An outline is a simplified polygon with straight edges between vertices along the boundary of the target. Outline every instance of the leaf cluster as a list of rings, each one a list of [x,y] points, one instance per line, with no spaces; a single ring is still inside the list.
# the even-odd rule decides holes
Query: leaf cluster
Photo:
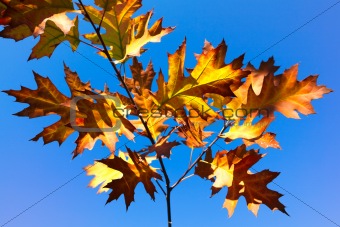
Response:
[[[138,58],[145,50],[145,44],[152,42],[160,42],[162,37],[172,32],[174,27],[163,28],[162,18],[150,24],[153,10],[141,15],[135,16],[136,11],[142,6],[142,0],[95,0],[93,5],[86,6],[80,0],[76,5],[70,0],[35,1],[31,0],[0,0],[0,23],[3,27],[0,36],[18,41],[31,36],[39,37],[39,41],[33,48],[29,60],[50,57],[60,43],[68,41],[75,52],[80,43],[96,48],[99,55],[109,60],[112,65],[117,77],[126,93],[111,92],[106,84],[103,89],[93,88],[89,82],[82,82],[77,73],[64,64],[65,80],[71,92],[71,97],[62,94],[50,79],[34,72],[34,77],[38,87],[34,90],[24,87],[19,90],[9,90],[4,92],[15,97],[17,102],[25,103],[29,106],[15,115],[32,118],[54,114],[61,117],[58,121],[46,127],[31,140],[38,141],[41,137],[45,144],[57,141],[60,145],[73,133],[78,132],[73,157],[93,148],[98,140],[110,150],[110,156],[85,167],[87,174],[94,177],[90,183],[90,187],[99,187],[99,193],[110,191],[107,202],[118,199],[123,194],[127,209],[134,199],[134,190],[139,183],[143,184],[147,193],[155,200],[156,182],[160,187],[163,193],[167,195],[194,170],[194,174],[204,179],[212,181],[212,195],[216,194],[224,187],[229,188],[223,205],[231,216],[240,197],[245,197],[249,209],[256,215],[260,204],[264,204],[273,210],[277,209],[286,214],[285,207],[279,200],[282,195],[266,187],[279,173],[266,170],[254,173],[252,166],[265,156],[257,150],[247,148],[256,145],[262,148],[281,148],[276,139],[276,134],[267,130],[269,126],[275,119],[275,111],[287,117],[298,119],[300,114],[307,115],[315,113],[311,101],[320,98],[332,90],[317,84],[317,76],[310,76],[300,81],[297,79],[298,64],[279,74],[273,58],[263,61],[258,68],[251,64],[243,65],[244,54],[229,63],[225,62],[227,46],[224,40],[216,48],[206,40],[200,54],[195,54],[196,64],[192,69],[185,66],[186,50],[186,39],[174,53],[168,55],[168,71],[156,73],[151,61],[145,68]],[[181,178],[171,185],[162,159],[175,155],[174,147],[184,146],[201,151],[199,157],[191,163]],[[115,150],[121,136],[134,141],[144,136],[150,140],[150,145],[134,151],[127,147],[125,152]],[[218,139],[223,140],[226,148],[234,141],[241,140],[243,144],[233,149],[219,149],[214,146]],[[80,35],[79,28],[80,21],[92,25],[94,32]],[[130,73],[124,76],[115,64],[130,64]],[[207,128],[222,126],[221,133],[207,131]],[[161,170],[151,166],[156,160],[160,162]],[[164,179],[166,190],[158,183]]]

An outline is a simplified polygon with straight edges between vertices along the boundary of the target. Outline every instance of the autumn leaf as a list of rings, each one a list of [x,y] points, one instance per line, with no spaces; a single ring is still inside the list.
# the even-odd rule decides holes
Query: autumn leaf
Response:
[[[111,51],[112,57],[117,60],[124,58],[125,54],[125,48],[128,42],[128,34],[130,25],[130,21],[132,16],[141,6],[141,0],[128,0],[121,2],[117,1],[113,2],[112,8],[106,8],[103,10],[99,10],[91,6],[84,6],[91,19],[97,25],[101,24],[101,27],[105,29],[105,33],[101,34],[101,36],[106,46],[110,46],[112,48]],[[89,34],[85,34],[84,37],[89,40],[94,44],[101,44],[100,40],[96,33]],[[103,4],[97,1],[98,6],[103,6]],[[83,8],[80,5],[77,6],[81,9]],[[89,19],[85,17],[85,21]]]
[[[163,19],[160,19],[155,22],[149,30],[148,28],[150,19],[153,15],[153,11],[151,11],[146,14],[138,17],[132,20],[131,25],[131,29],[129,32],[130,38],[129,36],[129,41],[126,47],[125,55],[123,59],[116,59],[123,63],[127,59],[132,56],[140,56],[143,51],[143,46],[150,42],[160,42],[162,37],[172,32],[176,28],[172,27],[163,28],[162,23]]]
[[[95,188],[99,186],[99,188],[97,193],[109,192],[109,188],[105,188],[105,186],[113,180],[118,179],[120,179],[124,176],[121,172],[110,168],[106,165],[100,162],[95,161],[93,165],[89,165],[84,168],[85,171],[88,176],[94,176],[92,180],[90,182],[88,186],[94,188]],[[125,159],[125,156],[123,152],[119,152],[118,157]],[[108,159],[113,159],[115,155],[111,155]]]
[[[5,25],[4,29],[0,32],[0,36],[6,38],[11,38],[17,41],[21,40],[28,37],[32,35],[38,26],[47,18],[51,17],[56,14],[70,12],[74,10],[72,0],[59,0],[41,1],[27,0],[23,1],[17,0],[0,0],[0,3],[4,6],[5,10],[0,13],[0,25]]]
[[[248,63],[247,67],[243,70],[252,72],[247,76],[245,83],[242,84],[237,90],[233,91],[235,95],[241,99],[242,99],[242,103],[247,103],[247,96],[249,88],[251,87],[256,95],[259,95],[261,92],[264,80],[264,78],[270,74],[273,74],[280,68],[276,66],[275,67],[274,62],[275,62],[273,56],[266,61],[266,62],[262,61],[260,65],[259,69],[257,69],[250,63]]]
[[[196,118],[191,118],[186,116],[182,116],[182,117],[176,119],[176,120],[180,126],[179,125],[178,131],[178,135],[183,138],[185,138],[185,142],[184,140],[183,143],[192,149],[194,148],[203,147],[208,143],[203,140],[209,137],[214,133],[205,131],[204,130],[205,127],[212,123],[212,120],[207,121],[203,119],[198,117]]]
[[[111,182],[106,184],[105,188],[112,189],[112,190],[107,201],[107,204],[113,200],[117,200],[121,195],[124,195],[126,207],[127,210],[130,205],[133,200],[134,202],[134,191],[139,182],[143,183],[146,192],[150,195],[153,200],[155,199],[154,193],[156,192],[156,188],[150,179],[157,179],[162,180],[162,178],[148,163],[145,158],[142,157],[136,153],[127,148],[128,154],[128,159],[121,157],[117,157],[100,160],[99,162],[105,165],[109,168],[113,170],[118,171],[122,173],[122,177],[117,180],[115,175]],[[91,175],[97,175],[97,173],[92,172]],[[109,173],[107,176],[112,177],[113,175]],[[104,180],[106,178],[100,178],[100,181]]]
[[[145,157],[150,154],[154,152],[156,152],[156,156],[157,158],[161,158],[164,156],[168,158],[170,158],[171,153],[171,149],[176,146],[180,145],[181,144],[176,141],[168,142],[170,141],[168,141],[172,133],[178,129],[175,126],[173,129],[168,132],[166,136],[163,136],[158,139],[155,144],[152,145],[148,147],[147,151],[142,154],[143,157]]]
[[[247,96],[247,103],[243,104],[243,98],[241,97],[234,98],[227,106],[230,108],[235,110],[241,108],[248,111],[255,110],[266,112],[266,115],[271,115],[274,111],[278,111],[288,118],[292,118],[299,119],[299,112],[305,115],[307,115],[315,113],[313,106],[311,104],[312,100],[321,98],[325,94],[329,93],[333,90],[327,88],[323,85],[319,86],[317,84],[317,76],[310,76],[301,81],[297,81],[298,65],[295,65],[281,75],[275,76],[270,72],[264,79],[262,89],[260,94],[256,95],[253,89],[249,88]]]
[[[148,29],[149,24],[149,20],[153,12],[148,12],[147,14],[134,18],[132,16],[141,6],[141,0],[126,0],[124,1],[116,1],[108,7],[101,11],[91,6],[87,6],[85,7],[91,19],[94,23],[102,26],[106,32],[101,35],[105,45],[110,47],[109,54],[110,52],[111,57],[119,62],[124,62],[130,57],[135,56],[139,56],[144,45],[150,42],[159,42],[163,36],[173,31],[174,28],[162,28],[162,19],[156,21],[150,29]],[[94,44],[101,44],[100,40],[96,33],[86,34],[83,36]],[[101,7],[104,7],[103,3],[99,4],[99,0],[96,4]],[[98,53],[104,57],[106,56],[102,53]]]
[[[209,146],[205,153],[205,158],[204,160],[200,159],[195,168],[195,175],[197,175],[204,179],[214,182],[214,179],[210,177],[214,172],[215,171],[211,168],[211,164],[213,161],[211,146],[210,148]]]
[[[143,95],[139,95],[138,93],[134,93],[134,100],[136,104],[138,109],[137,108],[136,114],[143,118],[143,119],[147,125],[151,134],[151,136],[155,141],[159,137],[161,133],[165,131],[168,127],[168,125],[164,123],[169,119],[169,118],[159,110],[151,98],[148,92],[144,91]],[[130,120],[130,121],[137,129],[142,130],[138,132],[140,134],[147,137],[149,136],[143,124],[140,119],[135,119],[137,120]]]
[[[73,51],[75,51],[80,43],[79,39],[78,24],[78,18],[76,17],[73,21],[73,25],[68,32],[67,30],[63,31],[52,21],[50,20],[46,21],[46,25],[44,31],[45,32],[40,35],[40,40],[37,44],[32,50],[32,52],[29,58],[29,60],[34,59],[34,58],[38,59],[45,56],[50,57],[54,51],[57,46],[64,41],[69,41],[71,45]]]
[[[198,110],[200,115],[204,117],[210,116],[215,117],[220,117],[206,102],[203,98],[204,94],[209,93],[219,94],[225,96],[234,95],[230,89],[231,85],[241,84],[241,79],[249,73],[238,69],[234,69],[232,64],[225,64],[224,60],[227,48],[224,41],[216,48],[211,48],[208,50],[204,50],[202,54],[198,56],[198,62],[195,68],[191,70],[189,70],[190,76],[186,77],[184,75],[184,67],[186,44],[185,40],[176,52],[168,57],[169,65],[169,79],[167,83],[164,82],[164,77],[161,72],[157,81],[158,86],[158,90],[156,94],[152,94],[152,96],[159,107],[163,108],[167,107],[173,110],[179,110],[185,106],[189,109],[193,109]]]
[[[27,116],[31,118],[46,116],[52,114],[60,115],[60,120],[45,128],[42,132],[35,136],[32,140],[36,141],[43,137],[44,144],[56,141],[61,145],[73,132],[78,131],[79,135],[76,141],[77,146],[73,153],[74,157],[79,154],[83,153],[84,149],[92,149],[97,140],[101,140],[109,149],[111,152],[115,152],[115,144],[118,140],[117,134],[124,134],[129,140],[134,138],[133,132],[136,128],[118,112],[117,107],[122,105],[119,99],[108,97],[104,94],[92,93],[90,84],[81,82],[77,74],[65,66],[66,81],[71,91],[71,98],[64,95],[56,88],[49,78],[45,78],[34,72],[35,79],[38,87],[35,91],[24,87],[19,90],[10,90],[5,92],[10,95],[16,97],[16,101],[29,104],[29,106],[15,115],[21,116]]]
[[[257,113],[253,113],[248,115],[241,125],[241,118],[238,118],[231,127],[228,132],[220,136],[221,138],[225,138],[228,140],[234,140],[240,138],[249,140],[260,137],[269,125],[274,119],[274,118],[267,116],[262,117],[259,121],[254,124],[251,122],[253,122],[255,118],[260,117]]]
[[[273,147],[271,148],[281,149],[280,145],[279,145],[278,141],[275,140],[276,134],[274,133],[268,132],[262,135],[258,138],[252,139],[251,140],[243,139],[244,144],[248,147],[249,146],[254,145],[252,144],[257,144],[261,147],[267,149],[265,148]]]
[[[138,93],[139,95],[143,95],[143,90],[146,89],[151,90],[152,83],[154,78],[156,74],[153,68],[153,64],[150,61],[146,69],[144,70],[142,63],[138,62],[137,58],[133,58],[133,63],[130,67],[131,72],[132,74],[132,78],[125,78],[125,82],[128,88],[134,92]]]
[[[196,170],[195,174],[207,179],[213,179],[212,191],[212,195],[216,194],[224,187],[228,187],[228,192],[223,207],[227,209],[230,217],[233,215],[235,208],[240,197],[244,196],[248,205],[248,209],[257,215],[260,204],[264,204],[273,210],[277,209],[286,214],[285,207],[278,199],[283,195],[267,188],[267,184],[268,184],[279,175],[279,173],[266,170],[253,174],[248,170],[264,156],[258,153],[258,151],[252,150],[247,151],[245,145],[241,145],[235,149],[228,152],[224,151],[217,152],[214,159],[210,158],[199,162],[205,163],[205,167],[201,165],[200,169]],[[208,163],[210,166],[210,170],[207,165]]]

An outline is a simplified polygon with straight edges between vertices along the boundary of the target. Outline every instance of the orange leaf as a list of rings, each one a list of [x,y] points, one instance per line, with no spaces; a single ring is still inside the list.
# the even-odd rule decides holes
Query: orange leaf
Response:
[[[276,134],[269,132],[266,133],[258,138],[250,140],[243,139],[245,140],[243,140],[244,143],[247,147],[253,145],[253,144],[257,144],[261,147],[266,149],[266,148],[270,147],[278,149],[282,149],[281,148],[279,144],[276,140],[276,138],[275,140]]]
[[[49,78],[45,78],[35,73],[34,74],[38,88],[33,90],[23,87],[19,91],[12,90],[4,92],[15,97],[18,102],[27,103],[28,107],[16,114],[19,116],[27,116],[31,118],[46,116],[52,114],[56,114],[61,117],[59,121],[45,128],[42,132],[35,136],[32,140],[36,141],[40,138],[43,138],[45,144],[55,141],[61,144],[66,140],[69,135],[78,130],[79,135],[76,141],[77,146],[73,153],[74,157],[81,153],[86,149],[91,150],[97,140],[101,140],[109,149],[111,152],[115,152],[115,145],[118,140],[117,134],[123,134],[130,140],[134,138],[133,132],[135,128],[129,121],[123,117],[117,108],[123,107],[119,98],[105,93],[92,93],[90,84],[81,82],[77,74],[73,72],[65,65],[66,82],[67,82],[71,92],[71,99],[64,95],[56,88]]]
[[[199,170],[195,169],[195,174],[207,179],[213,180],[212,191],[212,195],[216,194],[224,187],[228,187],[228,192],[223,207],[227,209],[230,218],[233,214],[237,203],[240,197],[244,196],[248,205],[248,209],[252,211],[256,216],[260,205],[260,204],[264,204],[273,210],[277,209],[288,215],[283,204],[278,199],[283,195],[267,188],[267,184],[279,175],[279,173],[266,170],[253,174],[249,170],[252,166],[258,162],[263,156],[254,150],[247,151],[245,145],[241,145],[235,149],[228,152],[226,151],[221,151],[216,154],[214,159],[210,158],[206,158],[204,161],[200,159]]]
[[[273,73],[269,73],[264,79],[261,92],[258,96],[251,87],[249,88],[247,96],[247,103],[243,104],[244,98],[240,97],[234,98],[228,105],[227,107],[235,110],[239,108],[246,109],[247,111],[256,110],[263,112],[267,115],[272,115],[274,111],[278,111],[288,118],[292,118],[299,119],[299,112],[305,115],[307,115],[315,113],[314,109],[311,103],[312,100],[321,98],[325,94],[330,93],[332,90],[325,87],[325,86],[317,86],[317,76],[310,76],[301,81],[297,81],[298,65],[296,65],[285,71],[282,75],[274,76]]]

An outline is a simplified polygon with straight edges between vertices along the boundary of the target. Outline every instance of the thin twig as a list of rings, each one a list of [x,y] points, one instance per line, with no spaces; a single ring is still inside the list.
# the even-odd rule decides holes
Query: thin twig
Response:
[[[192,169],[199,161],[208,150],[211,149],[212,146],[220,139],[220,135],[224,133],[227,128],[233,124],[230,121],[226,121],[218,136],[213,140],[210,144],[199,156],[188,168],[179,179],[172,187],[171,185],[171,190],[173,190],[187,175]]]
[[[162,186],[158,181],[156,178],[156,183],[159,187],[165,196],[166,196],[166,193]]]
[[[220,139],[220,135],[222,135],[228,127],[232,125],[234,123],[232,122],[228,120],[229,121],[225,121],[224,123],[224,126],[221,130],[216,138],[212,141],[208,147],[209,148],[210,148]]]
[[[189,168],[192,163],[193,152],[194,150],[192,147],[191,149],[189,163]]]
[[[191,175],[184,177],[181,181],[181,182],[194,176],[196,174],[191,174]]]

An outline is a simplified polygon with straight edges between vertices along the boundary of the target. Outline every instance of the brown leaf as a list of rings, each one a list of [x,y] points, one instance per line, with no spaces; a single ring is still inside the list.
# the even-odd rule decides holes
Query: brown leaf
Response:
[[[214,171],[211,167],[211,163],[213,162],[212,151],[210,147],[209,147],[206,152],[204,160],[200,159],[200,160],[195,168],[195,170],[194,174],[199,176],[203,179],[205,179],[209,180],[213,182],[214,180],[213,178],[209,178],[214,172]]]
[[[133,93],[134,95],[134,100],[136,104],[138,109],[137,112],[144,120],[145,121],[154,140],[158,140],[157,139],[161,133],[165,131],[168,127],[164,122],[170,118],[160,110],[151,97],[147,89],[146,89],[144,90],[143,91],[143,95],[139,95],[138,93]],[[136,120],[131,120],[131,123],[137,128],[141,130],[140,134],[147,137],[149,135],[148,134],[145,128],[140,119]]]
[[[47,21],[44,31],[40,36],[39,42],[33,47],[32,52],[28,60],[39,59],[45,56],[50,57],[53,53],[57,46],[61,43],[65,41],[69,41],[71,45],[72,50],[75,51],[80,43],[79,37],[78,26],[78,19],[77,17],[72,21],[73,25],[66,33],[61,29],[57,25],[54,21],[50,20]]]
[[[133,58],[133,65],[129,66],[132,73],[132,78],[126,78],[125,81],[126,84],[129,89],[132,90],[140,95],[142,95],[144,89],[146,89],[151,90],[151,86],[154,78],[156,74],[153,68],[152,62],[150,62],[145,70],[143,70],[143,67],[142,63],[138,62],[137,58]]]
[[[104,93],[99,94],[92,92],[90,84],[81,82],[77,74],[65,66],[66,81],[71,91],[71,99],[64,95],[56,88],[49,78],[45,78],[35,73],[34,74],[37,85],[37,89],[33,90],[23,87],[19,91],[12,90],[4,92],[10,95],[16,97],[16,101],[29,104],[28,107],[16,114],[19,116],[27,116],[31,118],[46,116],[52,114],[60,115],[60,120],[53,124],[45,128],[42,132],[35,136],[32,140],[36,141],[43,138],[45,144],[55,141],[61,144],[67,139],[69,135],[78,130],[79,135],[76,141],[77,146],[73,153],[74,157],[81,153],[86,149],[92,149],[97,140],[101,140],[109,149],[111,152],[115,152],[115,144],[118,140],[117,134],[121,135],[123,134],[130,140],[134,138],[133,132],[136,128],[123,116],[122,116],[118,109],[124,107],[119,98],[108,95]]]
[[[256,69],[250,62],[244,70],[246,71],[250,71],[251,72],[247,77],[245,83],[240,86],[234,93],[237,96],[242,99],[242,103],[246,104],[247,102],[247,96],[249,88],[252,87],[253,90],[256,95],[259,95],[261,92],[264,80],[265,77],[270,74],[274,74],[278,69],[280,67],[274,66],[274,57],[270,57],[267,62],[262,61],[260,65],[259,69]]]
[[[244,196],[248,205],[248,209],[252,211],[256,216],[260,204],[264,204],[273,210],[277,209],[288,215],[283,204],[278,199],[283,195],[267,188],[267,184],[277,177],[279,173],[266,170],[253,174],[249,170],[252,166],[258,162],[263,156],[254,150],[247,151],[245,145],[241,145],[235,149],[228,152],[226,151],[221,151],[216,154],[213,160],[206,159],[205,161],[200,160],[200,164],[205,163],[204,169],[200,166],[201,170],[195,173],[203,178],[213,179],[212,191],[212,195],[216,194],[224,187],[228,187],[228,192],[223,207],[227,209],[230,217],[231,217],[238,201],[241,196]],[[206,164],[210,164],[210,168]]]
[[[160,137],[154,145],[148,147],[148,151],[142,155],[145,157],[151,153],[156,152],[157,155],[156,156],[157,158],[161,158],[163,156],[170,158],[171,153],[171,149],[176,146],[180,145],[181,144],[176,141],[168,142],[168,140],[173,132],[178,128],[173,128],[173,129],[169,131],[167,135],[165,136]]]
[[[152,178],[157,179],[162,179],[161,175],[160,175],[151,167],[149,165],[145,159],[136,153],[127,148],[129,161],[124,158],[120,157],[116,157],[112,159],[105,159],[98,161],[104,164],[108,167],[114,170],[118,171],[122,173],[122,177],[119,179],[114,179],[104,187],[111,189],[112,190],[107,201],[107,204],[113,200],[117,200],[121,195],[124,195],[126,207],[127,210],[130,205],[133,200],[134,202],[134,192],[136,187],[138,183],[142,182],[146,191],[151,197],[154,201],[155,198],[154,193],[157,191],[154,185],[151,181]]]
[[[0,36],[6,38],[11,38],[17,41],[21,40],[28,37],[32,35],[37,28],[47,18],[49,18],[56,14],[70,12],[74,10],[72,0],[61,0],[39,1],[28,0],[24,1],[18,0],[0,0],[0,1],[6,8],[0,15],[0,24],[6,27],[0,32]]]

